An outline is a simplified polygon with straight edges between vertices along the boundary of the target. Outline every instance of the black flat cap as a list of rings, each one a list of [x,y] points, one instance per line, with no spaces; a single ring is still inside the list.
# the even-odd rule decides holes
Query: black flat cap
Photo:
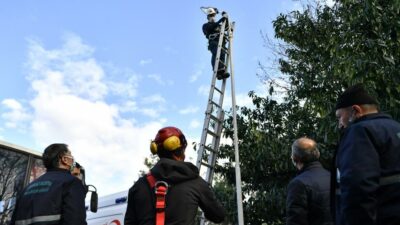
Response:
[[[362,85],[363,84],[357,84],[355,85],[350,87],[345,90],[338,98],[337,103],[335,109],[345,108],[354,105],[373,104],[378,105],[378,103],[376,99],[367,93],[367,92]]]

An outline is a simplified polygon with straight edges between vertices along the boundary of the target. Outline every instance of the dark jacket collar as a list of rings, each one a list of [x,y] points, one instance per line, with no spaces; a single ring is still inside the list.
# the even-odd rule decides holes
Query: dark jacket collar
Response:
[[[157,163],[151,170],[151,173],[157,178],[168,182],[169,183],[179,183],[188,180],[194,179],[198,177],[199,176],[199,172],[198,168],[191,163],[189,162],[178,161],[166,158],[161,158]]]
[[[391,116],[387,114],[381,113],[377,112],[379,113],[375,113],[367,114],[357,119],[353,122],[353,124],[356,123],[367,120],[375,119],[380,118],[384,118],[391,119]]]
[[[342,139],[343,136],[346,132],[351,126],[352,125],[360,122],[369,120],[385,118],[387,119],[391,119],[392,117],[390,115],[383,113],[381,113],[377,112],[379,113],[374,113],[363,115],[362,117],[358,118],[349,124],[345,129],[341,131],[340,135],[340,139]]]
[[[318,161],[315,161],[308,163],[304,165],[302,169],[297,173],[300,174],[306,171],[311,170],[315,168],[322,168],[322,166],[320,162]]]
[[[47,169],[47,172],[61,172],[70,173],[70,171],[66,169],[58,168],[50,168],[52,169]]]

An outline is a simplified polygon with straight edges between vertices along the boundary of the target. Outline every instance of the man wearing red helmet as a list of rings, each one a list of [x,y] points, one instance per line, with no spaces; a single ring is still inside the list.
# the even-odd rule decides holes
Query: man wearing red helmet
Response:
[[[224,219],[225,215],[225,211],[221,204],[216,198],[208,183],[200,177],[198,168],[190,162],[184,162],[187,143],[184,135],[178,128],[172,127],[166,127],[159,130],[154,140],[151,142],[150,149],[153,154],[157,154],[160,158],[156,165],[150,171],[150,173],[140,178],[129,190],[127,211],[125,217],[125,225],[130,225],[179,224],[183,225],[194,224],[199,205],[203,211],[206,218],[215,223],[221,223]]]

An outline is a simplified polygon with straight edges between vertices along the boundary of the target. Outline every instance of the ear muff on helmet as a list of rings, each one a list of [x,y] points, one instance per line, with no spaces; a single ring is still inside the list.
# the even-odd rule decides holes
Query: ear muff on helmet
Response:
[[[169,151],[173,151],[177,150],[177,149],[182,147],[181,142],[179,137],[175,136],[170,136],[172,137],[167,138],[164,142],[160,144],[163,149]],[[152,154],[156,154],[159,148],[156,142],[154,141],[152,141],[150,147],[150,151],[151,149]]]
[[[174,151],[182,148],[186,148],[187,144],[186,138],[185,137],[181,131],[177,128],[173,127],[165,127],[158,132],[154,141],[151,142],[150,147],[152,154],[157,154],[157,153],[160,149],[161,148],[167,151]]]
[[[152,154],[155,155],[157,152],[157,145],[155,141],[151,141],[150,148]]]
[[[179,137],[175,136],[172,136],[168,138],[163,142],[163,147],[165,150],[172,151],[176,150],[182,146]]]

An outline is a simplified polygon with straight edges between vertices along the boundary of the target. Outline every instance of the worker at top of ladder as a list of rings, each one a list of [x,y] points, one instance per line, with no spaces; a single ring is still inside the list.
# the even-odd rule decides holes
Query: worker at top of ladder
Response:
[[[226,12],[222,12],[222,16],[216,23],[216,18],[215,18],[218,13],[218,8],[208,7],[205,11],[207,15],[207,23],[203,24],[202,29],[204,34],[208,40],[208,50],[212,53],[211,64],[214,71],[215,69],[214,67],[218,49],[218,45],[220,34],[221,24],[226,21],[228,24],[228,16]],[[222,62],[225,62],[225,52],[221,50],[220,57],[220,63],[218,64],[217,79],[221,80],[229,77],[230,75],[226,70],[226,68]],[[226,43],[225,38],[222,43],[222,46],[225,46]]]
[[[198,168],[190,162],[184,162],[187,143],[184,135],[181,130],[175,127],[165,127],[159,130],[155,138],[151,143],[150,148],[151,152],[158,155],[160,159],[147,175],[140,178],[129,191],[128,198],[128,204],[125,216],[125,225],[143,225],[154,224],[159,225],[180,224],[185,225],[194,223],[199,207],[203,210],[205,217],[209,220],[215,223],[219,223],[223,222],[226,213],[220,202],[216,198],[208,183],[200,177]]]

